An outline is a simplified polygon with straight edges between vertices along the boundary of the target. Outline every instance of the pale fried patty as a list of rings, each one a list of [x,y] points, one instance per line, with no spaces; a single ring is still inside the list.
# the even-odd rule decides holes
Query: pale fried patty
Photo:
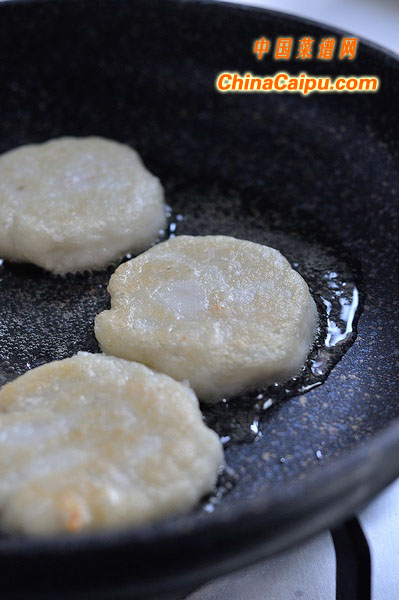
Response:
[[[139,256],[119,266],[110,279],[111,309],[102,312],[96,317],[95,334],[102,348],[106,353],[141,362],[178,380],[187,380],[201,400],[214,401],[239,392],[249,387],[285,380],[299,372],[304,364],[317,328],[317,310],[306,283],[277,250],[251,242],[223,236],[206,236],[202,237],[180,236],[157,245]]]
[[[203,423],[196,396],[189,387],[136,363],[99,354],[80,353],[71,358],[50,363],[32,370],[5,386],[0,392],[0,528],[5,531],[44,534],[65,531],[69,532],[140,523],[192,508],[204,494],[211,491],[223,461],[223,451],[218,436]]]
[[[101,268],[128,252],[137,252],[147,248],[157,237],[160,229],[165,226],[164,194],[161,184],[144,166],[136,151],[127,146],[97,137],[79,138],[66,137],[42,143],[25,146],[10,151],[0,156],[0,256],[15,261],[30,262],[56,273],[62,273]]]

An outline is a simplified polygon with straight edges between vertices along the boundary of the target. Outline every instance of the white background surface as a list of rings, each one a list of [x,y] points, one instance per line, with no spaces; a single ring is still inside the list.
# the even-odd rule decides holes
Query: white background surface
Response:
[[[311,540],[294,548],[244,569],[209,583],[190,595],[186,600],[335,600],[335,554],[330,532],[324,532]],[[363,528],[369,543],[372,569],[372,600],[399,600],[399,479],[376,498],[359,516]]]
[[[334,26],[368,39],[398,53],[399,49],[399,0],[273,0],[220,0],[234,3],[249,4],[302,16],[317,21]]]

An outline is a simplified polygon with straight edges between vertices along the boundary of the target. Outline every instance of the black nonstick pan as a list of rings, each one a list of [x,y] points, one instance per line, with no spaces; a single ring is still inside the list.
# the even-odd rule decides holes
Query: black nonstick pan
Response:
[[[311,35],[315,40],[342,33],[300,19],[266,11],[214,3],[183,1],[74,0],[68,1],[7,2],[0,5],[0,151],[62,135],[100,135],[133,145],[163,182],[171,211],[168,235],[221,233],[268,244],[280,249],[308,282],[320,312],[320,333],[302,375],[284,385],[259,390],[203,409],[205,419],[223,438],[228,466],[213,494],[191,513],[140,528],[48,539],[4,536],[0,538],[0,585],[2,598],[147,597],[177,596],[212,577],[278,551],[348,517],[399,474],[398,319],[398,130],[399,64],[397,58],[367,42],[359,42],[356,59],[276,63],[269,55],[259,62],[251,52],[254,38]],[[44,362],[69,356],[80,350],[99,351],[93,333],[93,317],[109,304],[106,286],[113,269],[58,278],[32,266],[3,262],[0,268],[0,374],[1,384]],[[215,90],[216,75],[223,70],[273,75],[278,70],[332,75],[377,75],[381,82],[378,93],[310,94],[221,94]]]

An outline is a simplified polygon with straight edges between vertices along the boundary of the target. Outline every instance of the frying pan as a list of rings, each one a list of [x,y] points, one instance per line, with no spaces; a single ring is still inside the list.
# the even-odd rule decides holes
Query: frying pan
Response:
[[[306,278],[318,303],[321,323],[316,355],[334,327],[322,295],[331,292],[328,282],[336,268],[342,286],[358,290],[357,310],[342,341],[329,349],[322,377],[316,374],[314,357],[303,377],[274,392],[266,389],[203,410],[206,420],[225,437],[228,468],[215,493],[193,512],[144,527],[50,539],[3,535],[0,539],[0,583],[3,597],[173,597],[217,575],[274,553],[349,516],[399,474],[399,413],[397,367],[399,329],[397,232],[398,216],[398,60],[370,43],[360,42],[354,61],[306,61],[306,68],[293,59],[281,65],[268,57],[258,62],[251,51],[254,38],[309,35],[316,39],[341,32],[280,13],[214,3],[179,1],[75,0],[67,2],[8,2],[0,5],[0,151],[62,135],[100,135],[133,145],[165,185],[174,233],[224,233],[276,245]],[[44,362],[69,356],[80,350],[99,351],[93,335],[93,316],[109,304],[106,286],[112,269],[62,278],[52,276],[37,268],[3,262],[0,280],[1,384]],[[283,69],[291,73],[378,75],[382,86],[376,94],[219,94],[213,84],[220,71],[271,73]]]

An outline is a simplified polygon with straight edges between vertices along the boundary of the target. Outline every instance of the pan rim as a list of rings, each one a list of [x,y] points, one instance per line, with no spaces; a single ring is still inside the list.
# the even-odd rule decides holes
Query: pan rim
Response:
[[[115,547],[127,543],[134,543],[137,549],[152,546],[155,541],[160,544],[166,540],[205,534],[209,531],[228,533],[243,527],[249,531],[256,525],[258,530],[261,523],[266,531],[272,521],[276,530],[282,521],[286,522],[288,515],[295,522],[322,502],[327,508],[333,506],[337,495],[354,494],[347,504],[337,506],[323,522],[309,523],[308,529],[302,531],[298,541],[333,525],[359,508],[399,475],[399,461],[395,460],[399,452],[399,419],[395,419],[386,427],[343,455],[321,467],[317,467],[303,479],[280,483],[278,487],[254,498],[235,503],[200,520],[185,531],[157,531],[157,524],[141,527],[130,527],[118,530],[79,534],[72,537],[67,535],[48,537],[22,537],[0,540],[0,556],[29,556],[41,554],[63,555],[103,548]],[[347,33],[339,28],[308,19],[278,11],[228,2],[203,0],[168,0],[169,4],[191,5],[210,5],[222,7],[227,11],[232,9],[259,12],[305,24],[339,35]],[[357,35],[360,42],[374,52],[390,60],[392,67],[399,70],[399,55]],[[51,0],[10,0],[1,6],[0,10],[6,6],[50,3]],[[339,488],[333,493],[333,482],[338,471],[343,480],[345,475],[345,486]],[[314,504],[309,510],[309,502],[304,506],[304,497],[312,496]],[[284,549],[284,542],[273,547],[273,552]],[[386,462],[384,471],[380,469],[382,452]],[[240,565],[248,564],[252,559],[245,561],[244,556],[239,556]],[[85,0],[94,3],[98,0]],[[363,485],[365,481],[369,482],[368,486]],[[255,555],[260,558],[259,551]]]
[[[202,534],[217,528],[226,532],[242,523],[249,530],[251,526],[250,518],[255,518],[257,528],[263,515],[267,517],[265,523],[277,525],[284,514],[284,522],[287,516],[287,508],[290,507],[291,517],[296,520],[304,511],[309,513],[309,502],[304,503],[304,492],[313,498],[313,510],[323,500],[329,497],[334,487],[336,488],[331,501],[335,501],[335,496],[342,498],[342,494],[357,490],[358,486],[366,479],[370,479],[370,486],[360,490],[355,499],[356,506],[345,507],[342,511],[338,505],[331,519],[321,528],[330,528],[363,505],[373,496],[382,490],[399,476],[399,460],[395,466],[395,459],[399,452],[399,417],[379,433],[345,454],[323,466],[316,467],[304,479],[297,479],[281,484],[276,489],[270,488],[269,492],[227,507],[208,515],[186,531],[181,531],[182,535]],[[62,553],[89,550],[95,545],[96,549],[133,541],[143,546],[151,545],[156,541],[160,542],[176,537],[176,530],[159,532],[157,526],[161,521],[148,525],[70,535],[7,537],[5,545],[0,539],[0,556],[10,553],[36,555],[40,552]],[[382,475],[379,471],[381,454],[391,465]],[[346,486],[335,486],[337,472],[342,480],[347,478]],[[309,533],[311,536],[322,529],[317,528]]]
[[[266,8],[251,4],[247,5],[240,2],[233,2],[226,0],[154,0],[160,2],[183,6],[192,5],[199,5],[216,6],[223,10],[232,10],[250,12],[263,14],[266,13],[273,16],[290,20],[299,23],[303,23],[312,27],[316,27],[326,32],[340,35],[355,35],[360,43],[365,45],[377,52],[382,54],[391,59],[399,70],[399,51],[398,53],[354,32],[343,29],[334,25],[330,26],[326,23],[292,13]],[[8,0],[0,5],[1,9],[6,6],[11,6],[35,4],[41,5],[52,4],[52,0]],[[83,2],[96,4],[99,0],[58,0],[57,4],[69,4],[74,3],[78,4]],[[140,0],[144,5],[146,0]]]

